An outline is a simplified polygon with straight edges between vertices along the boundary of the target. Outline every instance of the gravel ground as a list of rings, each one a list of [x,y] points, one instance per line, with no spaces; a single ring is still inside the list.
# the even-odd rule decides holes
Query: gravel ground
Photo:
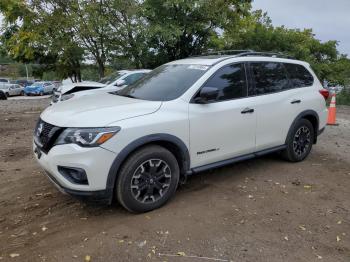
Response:
[[[179,189],[174,199],[163,208],[146,214],[133,215],[127,212],[117,204],[110,207],[92,205],[61,194],[46,178],[32,156],[31,147],[32,131],[40,111],[49,103],[48,99],[0,101],[0,129],[2,140],[0,147],[0,261],[153,261],[343,261],[350,262],[350,107],[338,107],[338,126],[327,128],[307,160],[301,163],[293,164],[280,160],[278,156],[272,155],[240,163],[191,177],[186,185]]]

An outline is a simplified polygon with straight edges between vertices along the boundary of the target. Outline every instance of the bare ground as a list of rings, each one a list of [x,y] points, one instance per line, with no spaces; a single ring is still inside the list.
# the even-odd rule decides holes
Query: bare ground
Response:
[[[350,107],[337,108],[339,126],[327,128],[307,160],[301,163],[293,164],[281,160],[274,155],[244,162],[191,177],[186,185],[179,189],[174,199],[163,208],[146,214],[135,215],[127,212],[117,204],[110,207],[88,204],[59,193],[46,178],[32,156],[31,147],[32,131],[40,111],[47,105],[48,99],[0,101],[0,261],[168,261],[250,261],[350,261]]]

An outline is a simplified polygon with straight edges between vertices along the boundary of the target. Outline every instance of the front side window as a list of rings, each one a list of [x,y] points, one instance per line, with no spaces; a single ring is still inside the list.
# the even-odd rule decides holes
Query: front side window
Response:
[[[252,62],[250,64],[252,75],[253,80],[255,84],[256,95],[259,95],[273,93],[285,90],[290,88],[289,82],[287,77],[285,67],[284,69],[283,64],[274,62]]]
[[[290,64],[286,63],[284,65],[288,73],[289,78],[293,87],[295,88],[312,86],[314,82],[314,78],[313,77],[310,73],[304,66],[297,64]]]
[[[247,85],[244,64],[231,64],[233,65],[226,66],[218,70],[209,80],[205,85],[207,87],[213,87],[218,89],[219,93],[218,97],[216,101],[222,101],[240,98],[247,96]]]
[[[143,78],[131,85],[113,94],[130,97],[138,99],[154,101],[169,101],[178,98],[188,90],[209,68],[209,66],[200,65],[178,64],[169,64],[160,66],[144,76]]]

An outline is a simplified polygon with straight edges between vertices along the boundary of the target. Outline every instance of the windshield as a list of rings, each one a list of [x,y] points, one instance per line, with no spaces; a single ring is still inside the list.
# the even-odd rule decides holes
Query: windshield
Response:
[[[163,65],[155,69],[134,84],[116,92],[117,95],[125,96],[144,100],[159,101],[169,101],[178,98],[186,91],[208,70],[209,66],[197,65],[187,65],[174,64],[170,65]]]
[[[122,75],[124,75],[119,72],[114,72],[116,73],[113,73],[103,78],[99,81],[99,83],[106,84],[106,85],[110,84],[122,76]]]

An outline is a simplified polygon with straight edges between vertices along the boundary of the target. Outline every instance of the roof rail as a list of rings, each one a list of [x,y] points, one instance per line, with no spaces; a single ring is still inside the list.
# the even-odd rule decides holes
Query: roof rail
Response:
[[[284,53],[272,52],[258,52],[252,51],[250,52],[244,52],[236,55],[237,57],[252,56],[265,56],[277,58],[282,58],[295,59],[295,58],[289,55],[283,54]]]
[[[204,56],[215,55],[226,55],[239,57],[250,56],[265,56],[279,58],[283,58],[296,59],[293,57],[282,53],[274,52],[257,52],[253,50],[248,50],[250,49],[246,50],[208,50],[208,52],[200,54],[201,55],[191,56],[194,57]]]
[[[189,56],[192,57],[210,56],[219,55],[228,55],[232,56],[237,55],[242,53],[255,52],[252,50],[215,50],[209,49],[208,51],[197,55]]]

